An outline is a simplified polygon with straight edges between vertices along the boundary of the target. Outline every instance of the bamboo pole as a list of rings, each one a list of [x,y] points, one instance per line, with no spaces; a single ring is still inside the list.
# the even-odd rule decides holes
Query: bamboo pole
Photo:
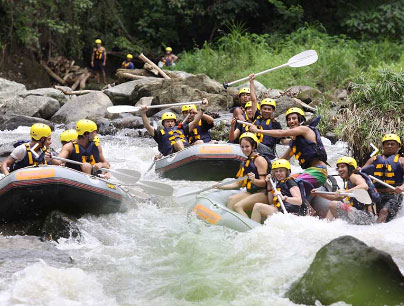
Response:
[[[145,56],[144,56],[142,52],[138,57],[140,59],[146,63],[148,63],[150,65],[159,72],[161,76],[165,79],[171,79],[167,74],[158,67],[155,63],[150,60]]]

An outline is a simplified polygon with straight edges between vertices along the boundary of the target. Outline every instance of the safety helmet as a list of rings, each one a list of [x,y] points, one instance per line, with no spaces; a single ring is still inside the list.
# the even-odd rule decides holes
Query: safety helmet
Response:
[[[242,93],[246,93],[250,94],[250,88],[248,88],[244,87],[246,88],[241,88],[239,91],[239,95],[238,93],[239,97]]]
[[[97,44],[101,44],[102,43],[101,39],[96,39],[95,42]]]
[[[197,111],[196,105],[194,104],[190,105],[183,105],[181,111],[183,112],[187,112],[191,110],[192,109],[196,111]]]
[[[276,101],[272,99],[266,98],[264,99],[260,102],[261,107],[265,105],[272,106],[275,110],[276,108]]]
[[[51,134],[51,129],[48,125],[41,123],[36,123],[32,125],[30,131],[31,138],[35,140],[39,140],[43,137],[49,137]]]
[[[168,51],[171,52],[172,52],[172,48],[170,47],[166,47],[165,49],[168,53]]]
[[[253,102],[249,101],[245,104],[244,108],[246,109],[250,107],[252,107],[252,103]]]
[[[357,163],[355,159],[351,157],[340,157],[337,161],[336,165],[343,163],[353,167],[355,170],[357,167]]]
[[[129,59],[133,59],[133,55],[131,54],[127,54],[126,58]]]
[[[246,132],[244,133],[239,137],[240,143],[243,138],[249,138],[253,139],[254,143],[255,142],[258,148],[259,142],[257,136],[253,133],[250,132]]]
[[[78,134],[76,130],[74,129],[68,129],[70,130],[65,130],[60,136],[60,141],[63,142],[68,142],[76,140],[78,138]]]
[[[392,140],[397,142],[400,146],[401,145],[401,141],[399,136],[395,134],[387,134],[385,135],[384,135],[382,139],[382,143],[384,143],[386,141]]]
[[[295,107],[291,107],[293,108],[289,108],[286,113],[286,117],[290,114],[295,113],[299,114],[305,118],[305,114],[303,110],[301,108]]]
[[[95,122],[87,119],[80,119],[76,124],[76,130],[79,136],[80,135],[84,135],[84,133],[88,132],[92,132],[97,130],[97,126]]]
[[[272,164],[272,170],[280,168],[286,168],[287,170],[291,170],[291,166],[289,161],[285,159],[277,159],[279,160],[275,160]]]
[[[172,112],[167,112],[163,113],[163,114],[161,118],[162,122],[165,120],[175,120],[177,119],[175,114]]]

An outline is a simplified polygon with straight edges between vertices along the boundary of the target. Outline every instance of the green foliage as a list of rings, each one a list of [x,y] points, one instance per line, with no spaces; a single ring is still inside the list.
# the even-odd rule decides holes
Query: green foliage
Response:
[[[401,40],[404,38],[404,8],[403,10],[404,2],[401,0],[381,4],[375,7],[371,7],[365,10],[357,10],[350,12],[347,18],[343,21],[343,25],[346,26],[349,33],[356,37],[367,39],[384,39],[388,38],[392,39]]]

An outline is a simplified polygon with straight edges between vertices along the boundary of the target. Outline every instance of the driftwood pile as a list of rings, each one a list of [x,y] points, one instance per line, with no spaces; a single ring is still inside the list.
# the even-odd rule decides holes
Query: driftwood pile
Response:
[[[83,68],[75,64],[75,60],[69,61],[66,57],[61,56],[51,58],[46,62],[41,60],[41,64],[50,76],[62,85],[69,86],[74,90],[78,88],[83,89],[85,88],[87,80],[91,75],[87,68]]]

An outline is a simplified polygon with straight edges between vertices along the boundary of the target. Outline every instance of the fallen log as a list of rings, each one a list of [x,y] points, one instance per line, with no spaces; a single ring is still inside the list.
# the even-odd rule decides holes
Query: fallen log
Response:
[[[138,57],[140,59],[146,63],[148,63],[150,65],[159,72],[162,77],[166,79],[172,79],[158,67],[155,63],[150,60],[145,56],[144,56],[142,52]]]
[[[97,90],[83,90],[75,91],[67,89],[61,86],[55,85],[54,87],[62,92],[67,95],[81,95],[90,93],[95,92],[100,92]]]
[[[45,62],[41,61],[41,64],[45,70],[46,70],[49,75],[61,84],[65,85],[66,84],[65,80],[64,80],[50,69],[46,64]]]
[[[116,74],[121,73],[126,73],[141,76],[149,77],[153,77],[154,75],[149,71],[145,69],[127,69],[119,68],[118,70],[117,68]]]
[[[88,68],[85,68],[83,76],[80,82],[80,90],[82,90],[86,87],[86,83],[88,79],[91,75],[90,71],[89,73],[87,69]]]
[[[294,101],[304,108],[306,108],[306,109],[315,113],[317,112],[317,109],[310,106],[299,99],[295,98],[293,98]]]
[[[117,72],[116,75],[119,79],[126,79],[135,80],[149,78],[146,76],[135,75],[133,74],[121,72]]]

